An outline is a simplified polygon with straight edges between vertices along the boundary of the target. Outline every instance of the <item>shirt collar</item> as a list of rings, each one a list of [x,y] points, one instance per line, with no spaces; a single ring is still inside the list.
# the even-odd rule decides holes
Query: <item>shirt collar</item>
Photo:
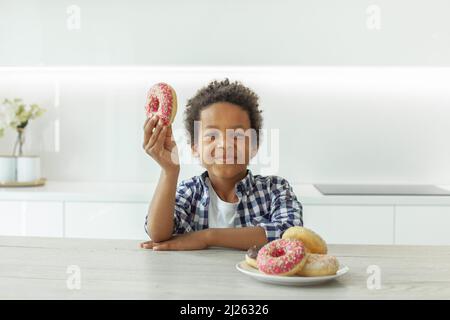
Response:
[[[245,177],[241,180],[236,183],[236,192],[239,193],[245,193],[248,195],[249,193],[252,189],[254,185],[254,177],[250,169],[247,169],[247,173]],[[206,183],[206,178],[209,178],[208,171],[204,171],[201,175],[200,177],[204,187],[208,188],[207,184]]]

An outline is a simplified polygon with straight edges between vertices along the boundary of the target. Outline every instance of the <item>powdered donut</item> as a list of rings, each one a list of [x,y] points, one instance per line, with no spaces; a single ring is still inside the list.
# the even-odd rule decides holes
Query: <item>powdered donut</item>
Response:
[[[304,227],[297,226],[291,227],[285,231],[282,237],[284,239],[294,239],[299,240],[303,242],[307,252],[309,253],[326,254],[328,250],[326,242],[316,233],[313,231]]]
[[[307,277],[315,277],[322,276],[335,275],[339,268],[339,263],[336,257],[330,255],[314,254],[307,254],[306,262],[302,269],[296,275]]]
[[[145,107],[146,113],[148,118],[152,114],[157,115],[162,121],[164,125],[168,125],[172,123],[175,117],[177,110],[177,99],[175,90],[169,85],[165,83],[157,83],[150,88],[147,95],[147,99]]]
[[[257,247],[256,245],[252,247],[246,252],[245,259],[247,264],[252,267],[257,269],[257,263],[256,261],[258,253],[261,247]]]
[[[306,261],[305,256],[305,250],[302,242],[297,240],[283,239],[279,239],[268,243],[259,250],[257,258],[257,266],[260,271],[266,274],[274,275],[287,276],[294,275],[300,271]]]

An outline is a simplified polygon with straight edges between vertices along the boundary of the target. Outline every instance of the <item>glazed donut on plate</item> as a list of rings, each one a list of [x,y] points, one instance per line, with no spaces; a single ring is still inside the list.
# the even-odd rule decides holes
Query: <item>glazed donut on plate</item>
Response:
[[[335,275],[339,268],[339,263],[336,257],[329,255],[315,254],[311,253],[307,255],[306,262],[302,269],[296,275],[307,277],[317,277],[322,276]]]
[[[295,226],[287,229],[284,233],[281,239],[294,239],[302,241],[306,249],[307,253],[326,254],[328,250],[326,242],[316,233],[313,231],[304,227]]]
[[[147,98],[145,108],[147,116],[148,117],[152,114],[158,116],[162,121],[164,125],[168,125],[172,123],[175,117],[177,110],[177,98],[175,90],[169,85],[165,83],[157,83],[150,88],[147,94]]]
[[[284,276],[289,276],[294,275],[301,270],[306,260],[304,244],[301,241],[288,239],[279,239],[270,242],[263,246],[259,251],[257,257],[257,266],[260,271],[266,274]]]
[[[258,246],[254,245],[246,252],[245,259],[247,264],[252,267],[258,269],[256,259],[259,251],[261,247],[256,247]]]

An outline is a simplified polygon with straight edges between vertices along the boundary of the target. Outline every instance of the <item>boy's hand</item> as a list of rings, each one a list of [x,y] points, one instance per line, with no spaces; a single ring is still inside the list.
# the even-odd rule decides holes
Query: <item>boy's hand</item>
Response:
[[[152,249],[157,251],[174,250],[198,250],[207,249],[208,245],[207,237],[208,233],[207,229],[199,231],[186,233],[187,234],[177,235],[173,236],[172,238],[166,241],[158,243],[154,243],[153,241],[147,241],[140,244],[140,247],[146,249]]]
[[[157,115],[152,115],[145,121],[144,128],[144,138],[143,147],[148,155],[149,154],[161,167],[161,168],[167,172],[172,172],[179,169],[179,160],[177,147],[172,135],[172,129],[170,125],[168,126],[163,125],[162,122]]]

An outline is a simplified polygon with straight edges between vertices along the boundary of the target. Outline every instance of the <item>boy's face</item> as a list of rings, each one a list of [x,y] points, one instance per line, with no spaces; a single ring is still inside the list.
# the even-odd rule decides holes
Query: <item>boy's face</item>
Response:
[[[202,111],[200,117],[200,123],[196,123],[197,131],[196,143],[193,147],[194,154],[200,158],[202,164],[208,171],[212,175],[223,178],[232,178],[240,174],[246,170],[251,158],[256,154],[256,142],[256,132],[250,128],[250,120],[247,112],[238,106],[225,102],[213,103]]]

